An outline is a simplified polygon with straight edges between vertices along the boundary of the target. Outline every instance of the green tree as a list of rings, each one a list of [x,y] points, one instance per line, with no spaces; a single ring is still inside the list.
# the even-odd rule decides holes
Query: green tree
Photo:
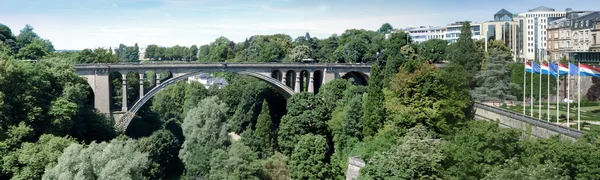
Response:
[[[363,126],[362,134],[366,137],[375,135],[380,128],[383,127],[385,112],[383,101],[384,101],[384,96],[382,90],[382,82],[383,78],[378,65],[373,65],[371,68],[371,76],[367,96],[364,104]]]
[[[570,179],[568,176],[564,175],[564,171],[556,166],[556,164],[551,162],[542,164],[538,164],[534,166],[530,166],[520,163],[517,158],[513,158],[508,160],[505,164],[495,169],[486,175],[483,179],[486,180],[494,180],[517,179],[529,180],[544,179]]]
[[[16,38],[9,27],[3,24],[0,24],[0,41],[4,43],[13,53],[16,53],[18,49],[17,42]]]
[[[158,45],[152,44],[150,45],[148,45],[145,50],[144,58],[152,60],[158,60],[158,52],[157,52],[159,48]]]
[[[37,142],[33,143],[27,142],[22,144],[20,148],[4,157],[3,170],[12,173],[12,179],[18,180],[19,179],[40,179],[44,173],[44,169],[53,167],[57,162],[64,149],[76,141],[71,138],[64,138],[46,134],[41,136]]]
[[[243,143],[236,142],[229,148],[228,153],[220,149],[213,151],[211,160],[210,161],[210,165],[211,167],[208,179],[220,180],[225,179],[229,180],[248,179],[248,180],[252,179],[259,180],[260,170],[261,170],[257,155],[248,147],[242,144]]]
[[[31,60],[38,60],[47,55],[50,53],[47,48],[46,48],[43,40],[38,39],[34,39],[31,43],[24,46],[23,48],[19,49],[19,50],[16,56],[20,59]]]
[[[91,143],[85,149],[83,145],[77,144],[73,144],[65,149],[63,153],[58,159],[57,165],[52,168],[45,171],[42,179],[46,180],[63,179],[138,179],[142,179],[143,175],[150,163],[148,159],[148,154],[137,151],[137,143],[133,140],[113,140],[109,143],[104,142],[100,143]]]
[[[448,176],[459,179],[481,179],[489,172],[499,165],[503,164],[505,160],[512,157],[521,151],[518,145],[520,133],[513,129],[508,129],[500,128],[498,124],[482,121],[469,121],[464,128],[458,130],[451,136],[447,138],[450,142],[444,143],[440,149],[445,153],[446,157],[442,164]]]
[[[393,28],[389,23],[384,23],[378,30],[378,32],[383,34],[387,34],[392,33],[390,32],[394,29]]]
[[[328,135],[327,126],[325,122],[327,118],[324,114],[324,108],[318,105],[320,101],[311,93],[306,92],[302,92],[291,97],[288,101],[287,107],[288,113],[282,117],[280,127],[278,133],[278,144],[282,152],[287,155],[291,154],[302,135],[311,133],[318,135]]]
[[[487,61],[485,70],[479,72],[475,77],[479,83],[479,87],[475,88],[472,94],[475,99],[482,100],[499,100],[502,104],[506,100],[516,100],[517,98],[511,94],[514,90],[512,89],[517,89],[518,85],[511,82],[510,76],[511,74],[510,58],[507,53],[494,49],[491,53]]]
[[[319,135],[306,134],[306,135],[301,136],[299,141],[296,145],[290,159],[290,163],[291,177],[294,179],[326,179],[330,178],[329,165],[326,161],[328,148],[327,143],[325,138]]]
[[[193,99],[185,99],[187,90],[186,86],[188,86],[186,82],[179,82],[167,87],[155,95],[153,99],[152,105],[150,108],[152,111],[157,113],[160,115],[160,119],[167,120],[174,119],[181,123],[183,119],[182,116],[186,100],[188,101],[187,107],[191,109],[197,107],[198,103],[192,104]]]
[[[433,135],[423,126],[417,126],[408,130],[407,135],[403,138],[401,143],[389,151],[383,152],[377,152],[369,161],[366,166],[361,169],[361,173],[359,179],[441,179],[441,167],[439,163],[443,160],[444,156],[437,147],[438,145],[436,141],[433,141]]]
[[[213,151],[217,149],[221,149],[229,143],[227,133],[226,118],[227,106],[216,97],[212,96],[202,100],[197,107],[191,110],[187,115],[182,124],[183,134],[185,137],[182,148],[179,152],[179,156],[185,165],[186,169],[185,174],[185,178],[207,177],[210,170],[210,156]]]
[[[273,124],[268,104],[266,100],[262,104],[262,109],[260,114],[258,117],[257,123],[253,132],[250,137],[245,137],[241,140],[250,146],[252,150],[258,153],[258,157],[262,158],[266,158],[271,156],[274,152],[275,148],[275,139],[276,131],[273,130]]]
[[[344,79],[335,79],[323,85],[319,90],[318,94],[316,95],[318,99],[322,100],[323,106],[327,112],[333,112],[338,102],[343,99],[345,90],[349,87],[351,86],[351,84],[348,80]]]
[[[33,31],[34,28],[31,25],[27,24],[26,24],[24,28],[22,30],[21,29],[19,34],[16,38],[19,48],[21,48],[27,45],[32,43],[35,39],[39,39],[40,37],[34,32]]]
[[[403,54],[398,54],[393,56],[388,56],[385,66],[382,73],[383,78],[382,82],[382,86],[385,87],[389,86],[389,83],[393,76],[398,73],[399,69],[405,61],[406,60]]]
[[[191,58],[188,60],[197,60],[198,58],[198,47],[196,45],[192,45],[190,48],[190,49],[189,53],[190,51],[189,57]]]
[[[431,39],[429,40],[424,42],[420,44],[419,45],[419,50],[420,56],[424,58],[425,60],[429,60],[435,63],[440,62],[446,58],[447,41],[440,39]]]
[[[318,46],[319,48],[320,49],[316,52],[315,57],[317,61],[322,62],[337,62],[337,58],[333,56],[334,51],[338,48],[338,39],[337,35],[333,35],[329,37],[318,42],[317,48]]]
[[[261,176],[263,179],[270,180],[289,180],[291,179],[290,174],[287,163],[288,163],[287,157],[285,155],[278,152],[275,152],[272,156],[265,160],[262,171],[261,172]]]
[[[292,62],[299,62],[303,59],[307,59],[311,58],[313,53],[309,46],[303,45],[298,45],[300,46],[296,46],[291,52],[291,53],[288,57],[289,61]]]
[[[361,122],[363,114],[362,109],[362,95],[354,95],[356,96],[352,97],[348,104],[345,108],[345,113],[346,111],[342,125],[342,129],[343,133],[346,137],[353,138],[362,139],[362,126]]]
[[[161,130],[154,132],[150,137],[143,138],[138,141],[139,145],[139,151],[144,153],[148,153],[148,157],[151,163],[148,169],[144,174],[144,176],[150,179],[154,179],[177,178],[182,172],[184,167],[181,161],[178,156],[179,151],[181,147],[181,142],[176,138],[174,134],[167,130]]]
[[[471,27],[469,22],[464,22],[462,27],[460,36],[455,45],[450,48],[448,56],[448,60],[452,63],[457,64],[461,66],[469,73],[470,77],[469,79],[475,76],[475,75],[481,68],[481,63],[483,59],[483,56],[474,43],[472,38],[472,34]]]
[[[466,73],[462,67],[452,65],[442,70],[436,70],[434,66],[427,64],[421,64],[415,71],[411,73],[406,70],[401,70],[391,81],[389,90],[384,90],[385,98],[385,106],[387,112],[386,124],[403,128],[409,128],[418,124],[422,124],[438,132],[444,132],[448,130],[450,124],[454,124],[471,117],[471,110],[472,99],[467,88],[465,83]]]

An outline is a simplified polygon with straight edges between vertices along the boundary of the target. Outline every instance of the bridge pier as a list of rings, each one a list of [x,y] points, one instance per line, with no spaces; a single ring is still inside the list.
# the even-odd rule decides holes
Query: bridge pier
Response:
[[[301,71],[297,73],[295,73],[295,79],[294,92],[297,93],[301,92],[301,82],[300,84],[301,80],[301,76],[300,75],[302,71]]]
[[[155,82],[155,86],[159,86],[161,84],[161,80],[160,73],[156,72],[155,73],[155,77],[156,75]]]
[[[315,92],[314,89],[315,85],[314,87],[314,73],[313,71],[309,71],[309,76],[308,74],[309,78],[308,87],[308,92],[314,93]]]
[[[124,112],[126,112],[128,110],[127,101],[127,81],[126,74],[122,74],[122,109],[120,109]]]
[[[144,73],[140,73],[139,76],[139,99],[141,99],[144,95]]]

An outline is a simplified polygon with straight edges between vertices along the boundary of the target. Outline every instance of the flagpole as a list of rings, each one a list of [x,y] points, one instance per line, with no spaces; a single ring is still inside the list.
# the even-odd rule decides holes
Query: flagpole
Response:
[[[559,111],[560,104],[559,106],[560,100],[560,95],[559,91],[560,87],[560,65],[559,67],[560,62],[558,62],[557,65],[557,89],[556,106],[557,114],[556,119],[557,117],[557,125],[559,125],[560,109]]]
[[[580,75],[581,77],[580,68],[580,62],[578,62],[578,91],[577,90],[578,96],[578,110],[577,108],[578,114],[578,121],[577,119],[578,126],[578,130],[581,130],[580,117],[580,103],[581,97],[580,82],[581,78]]]
[[[533,78],[534,74],[533,63],[530,65],[532,65],[532,69],[531,74],[532,74],[530,78],[530,117],[533,118],[533,102],[534,104],[533,99]]]
[[[534,72],[533,67],[533,63],[531,63],[531,82],[532,83],[528,84],[532,86],[528,89],[531,89],[531,94],[529,94],[531,98],[528,100],[531,101],[531,107],[530,105],[531,112],[530,110],[529,115],[532,119],[533,117],[533,76]]]
[[[549,85],[550,81],[550,76],[551,72],[550,68],[550,64],[548,62],[547,67],[548,65],[548,69],[547,86],[547,121],[550,122],[550,94],[549,95],[550,87],[549,89],[550,83]]]
[[[542,89],[541,91],[542,85],[541,87],[542,83],[542,78],[543,76],[541,66],[541,60],[540,63],[540,71],[539,88],[539,94],[538,105],[539,103],[538,109],[539,107],[538,114],[538,119],[541,120],[541,114],[542,106],[541,108],[542,102],[541,103],[542,96],[541,98]]]
[[[526,63],[525,61],[524,68],[524,72],[523,91],[524,91],[523,94],[523,115],[527,116],[526,115]]]
[[[567,127],[571,127],[569,126],[570,120],[570,79],[571,73],[570,68],[570,64],[568,64],[568,67],[569,71],[567,77],[567,98],[566,96],[567,102]]]

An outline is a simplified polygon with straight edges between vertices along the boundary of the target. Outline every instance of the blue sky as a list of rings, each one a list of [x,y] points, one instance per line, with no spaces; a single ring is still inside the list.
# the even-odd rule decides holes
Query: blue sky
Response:
[[[116,46],[120,43],[131,45],[136,42],[141,45],[156,44],[164,46],[181,45],[188,46],[194,44],[200,45],[209,43],[222,35],[237,42],[253,35],[283,33],[296,37],[308,32],[313,36],[323,38],[334,33],[340,34],[346,29],[354,28],[375,30],[387,21],[396,28],[425,25],[442,26],[460,20],[483,21],[491,20],[494,13],[503,8],[513,13],[520,13],[539,6],[546,6],[561,11],[569,7],[575,10],[600,10],[600,0],[578,0],[574,1],[556,0],[507,0],[499,1],[463,0],[459,1],[439,0],[397,1],[375,0],[364,1],[352,0],[334,0],[328,1],[306,0],[135,0],[0,0],[0,23],[8,25],[15,34],[27,24],[32,25],[40,36],[51,40],[57,49],[77,49]]]

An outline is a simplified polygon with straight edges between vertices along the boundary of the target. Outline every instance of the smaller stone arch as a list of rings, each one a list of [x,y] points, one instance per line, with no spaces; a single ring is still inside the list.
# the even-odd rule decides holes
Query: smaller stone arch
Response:
[[[300,92],[304,92],[308,91],[309,87],[310,79],[310,74],[308,70],[301,70],[299,76],[298,76],[300,79]]]
[[[292,70],[288,70],[286,73],[285,85],[286,85],[292,89],[295,89],[296,76],[296,72]]]
[[[317,70],[313,72],[313,78],[312,76],[313,82],[313,92],[316,94],[318,94],[319,90],[322,85],[323,81],[323,71],[319,70]]]
[[[271,77],[281,82],[283,77],[281,71],[277,70],[275,70],[271,72]]]
[[[111,111],[121,111],[122,109],[122,98],[121,100],[122,94],[122,80],[123,82],[122,76],[123,76],[120,72],[116,71],[114,71],[109,73],[109,102]]]

